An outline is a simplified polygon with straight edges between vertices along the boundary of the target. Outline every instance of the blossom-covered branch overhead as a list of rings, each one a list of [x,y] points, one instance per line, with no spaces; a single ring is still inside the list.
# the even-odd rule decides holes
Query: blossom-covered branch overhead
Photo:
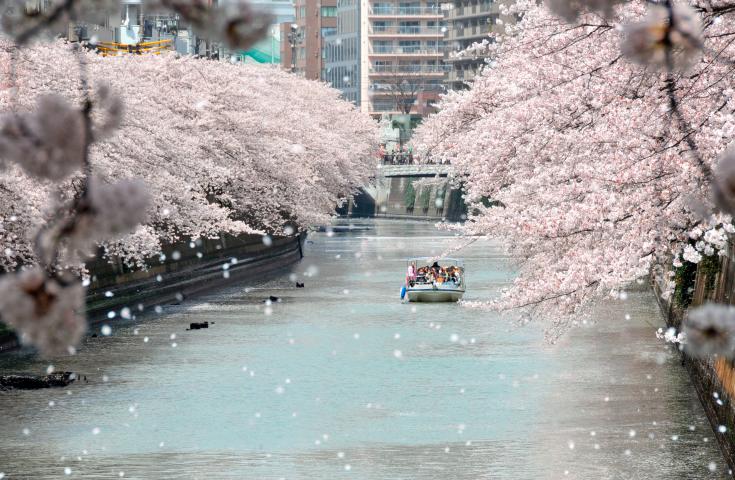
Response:
[[[489,305],[502,309],[525,308],[550,319],[549,332],[553,339],[595,298],[608,294],[619,295],[631,281],[644,278],[655,268],[664,268],[691,250],[701,256],[723,254],[732,228],[734,168],[726,148],[734,136],[735,91],[731,73],[735,51],[729,39],[735,27],[731,13],[716,13],[705,5],[664,2],[584,2],[559,0],[543,5],[522,1],[504,9],[523,18],[517,25],[507,25],[507,34],[482,46],[490,61],[468,90],[445,95],[438,113],[424,122],[418,135],[419,150],[451,161],[464,183],[472,214],[464,229],[468,235],[485,235],[503,240],[521,265],[514,286]],[[701,237],[695,240],[689,234],[698,227]]]

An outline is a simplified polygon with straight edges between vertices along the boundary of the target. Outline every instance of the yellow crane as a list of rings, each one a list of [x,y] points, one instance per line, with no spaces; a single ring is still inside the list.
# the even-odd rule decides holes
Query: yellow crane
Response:
[[[103,56],[116,56],[124,53],[137,54],[153,54],[158,55],[165,51],[173,50],[173,39],[166,39],[157,41],[137,43],[138,44],[127,44],[112,42],[99,42],[96,47],[97,51]]]

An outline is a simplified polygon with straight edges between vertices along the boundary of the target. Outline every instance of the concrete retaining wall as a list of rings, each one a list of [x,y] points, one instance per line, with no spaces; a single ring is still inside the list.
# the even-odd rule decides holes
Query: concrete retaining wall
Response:
[[[224,235],[218,239],[199,240],[195,243],[188,240],[169,245],[164,248],[165,259],[149,259],[149,270],[136,270],[128,268],[120,261],[109,262],[105,259],[99,258],[88,263],[88,267],[93,276],[87,295],[87,316],[92,330],[103,321],[108,322],[108,312],[113,311],[119,316],[121,308],[127,307],[133,312],[142,309],[146,310],[157,305],[177,303],[206,291],[230,284],[235,281],[260,280],[295,263],[302,258],[302,244],[305,234],[297,236],[273,238],[271,245],[265,245],[260,235],[244,235],[236,237]],[[14,334],[0,338],[0,351],[16,348],[18,344]]]
[[[735,472],[735,362],[721,358],[704,361],[682,354],[682,363],[688,371],[714,432],[731,472]],[[724,257],[720,260],[719,271],[710,272],[698,267],[694,283],[692,300],[689,308],[711,301],[730,304],[735,303],[735,263],[731,260],[733,251],[730,256]],[[679,330],[682,320],[686,314],[686,309],[676,303],[662,298],[660,285],[654,279],[653,284],[659,304],[669,326]],[[720,426],[725,426],[726,432],[720,432]]]

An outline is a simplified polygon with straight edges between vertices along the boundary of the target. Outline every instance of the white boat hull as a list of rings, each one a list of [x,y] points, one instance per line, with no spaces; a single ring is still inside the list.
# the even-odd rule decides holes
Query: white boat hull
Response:
[[[406,294],[409,302],[456,302],[462,298],[464,294],[464,289],[436,287],[438,288],[427,287],[429,288],[408,288]]]

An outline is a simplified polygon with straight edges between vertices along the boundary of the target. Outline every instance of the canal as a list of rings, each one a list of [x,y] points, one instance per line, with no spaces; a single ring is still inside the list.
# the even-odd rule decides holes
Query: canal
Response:
[[[678,356],[654,337],[662,321],[651,292],[640,286],[629,291],[627,299],[598,304],[587,323],[551,345],[544,341],[541,325],[520,326],[511,318],[448,304],[402,304],[398,299],[407,256],[436,254],[457,243],[456,237],[429,224],[381,220],[358,223],[356,231],[310,234],[303,261],[277,279],[252,279],[256,287],[239,285],[112,327],[112,336],[87,337],[77,356],[53,362],[56,369],[79,372],[88,379],[65,389],[0,392],[0,470],[6,478],[169,479],[618,479],[727,478],[722,456]],[[497,246],[480,240],[462,251],[468,269],[468,299],[488,299],[513,280],[512,263]],[[0,357],[1,371],[44,373],[50,364],[18,352]],[[186,331],[189,322],[214,322],[208,330]],[[283,300],[268,306],[262,301],[272,294]],[[293,288],[294,275],[306,288]]]

